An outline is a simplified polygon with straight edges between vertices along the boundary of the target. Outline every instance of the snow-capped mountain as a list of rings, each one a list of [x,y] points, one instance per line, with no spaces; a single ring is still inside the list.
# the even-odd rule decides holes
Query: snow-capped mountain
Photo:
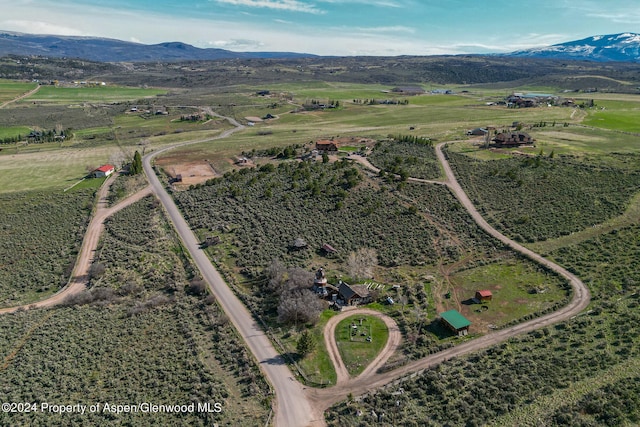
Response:
[[[634,62],[640,62],[640,34],[632,33],[620,33],[620,34],[592,36],[581,40],[573,41],[540,48],[534,48],[510,53],[508,56],[527,57],[550,58],[584,60],[604,62],[611,61]]]

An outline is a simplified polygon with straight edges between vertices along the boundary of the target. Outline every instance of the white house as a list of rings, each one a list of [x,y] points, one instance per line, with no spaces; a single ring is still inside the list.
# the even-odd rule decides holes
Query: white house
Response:
[[[92,172],[92,175],[96,178],[102,177],[106,177],[110,175],[115,172],[115,168],[113,165],[105,164],[96,169]]]

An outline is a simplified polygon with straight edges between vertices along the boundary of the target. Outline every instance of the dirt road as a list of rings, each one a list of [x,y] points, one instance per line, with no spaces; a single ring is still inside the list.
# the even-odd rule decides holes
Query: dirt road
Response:
[[[163,205],[181,240],[197,266],[202,276],[208,284],[211,291],[257,360],[260,367],[275,391],[276,402],[275,407],[275,426],[324,426],[324,419],[321,415],[315,419],[311,418],[313,413],[303,391],[303,387],[294,377],[284,359],[275,349],[270,340],[248,310],[236,296],[213,266],[205,253],[200,249],[198,240],[163,185],[154,173],[151,164],[152,159],[159,154],[175,147],[175,146],[146,155],[143,159],[143,167],[150,181],[153,190]],[[226,119],[236,127],[208,140],[224,138],[244,128],[233,119]],[[191,141],[180,145],[185,145],[201,141]]]
[[[336,385],[340,385],[348,381],[350,377],[341,357],[335,338],[335,329],[339,322],[348,317],[356,315],[368,315],[377,317],[382,320],[388,328],[389,334],[386,344],[376,357],[357,378],[363,377],[367,378],[379,369],[399,347],[401,340],[401,333],[397,324],[392,318],[378,311],[366,308],[346,311],[329,319],[324,329],[324,339],[326,347],[337,374],[337,378]]]
[[[107,197],[110,186],[117,174],[114,174],[103,183],[97,194],[98,202],[95,212],[89,222],[77,260],[73,270],[71,278],[67,285],[50,297],[40,301],[29,304],[13,307],[0,309],[0,314],[9,313],[22,309],[26,309],[53,306],[59,304],[65,300],[68,296],[76,294],[85,290],[89,279],[89,272],[100,237],[104,229],[104,221],[109,217],[120,210],[138,201],[151,193],[151,189],[148,187],[127,198],[111,208],[107,208]]]
[[[18,101],[34,94],[39,91],[40,87],[40,85],[38,85],[38,86],[30,91],[23,94],[15,98],[0,104],[0,109],[10,104]]]
[[[436,146],[436,154],[445,171],[446,179],[445,183],[460,202],[468,211],[476,223],[488,233],[513,249],[544,266],[554,271],[566,279],[573,289],[573,298],[569,304],[557,311],[539,318],[528,321],[509,328],[490,333],[481,337],[408,364],[392,371],[380,374],[372,370],[369,375],[361,375],[357,378],[340,383],[334,387],[326,389],[307,389],[306,394],[316,413],[315,417],[322,416],[325,410],[334,404],[343,400],[350,394],[357,396],[365,394],[398,379],[434,366],[452,358],[457,357],[492,346],[515,336],[548,326],[575,316],[587,307],[590,301],[590,291],[579,278],[553,262],[548,260],[508,238],[500,233],[488,224],[477,211],[466,194],[458,183],[442,150],[447,143],[441,143]]]

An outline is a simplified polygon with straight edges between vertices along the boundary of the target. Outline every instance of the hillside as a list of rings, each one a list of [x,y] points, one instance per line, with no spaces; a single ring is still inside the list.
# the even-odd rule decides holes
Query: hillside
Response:
[[[304,57],[313,55],[281,52],[276,53],[272,52],[242,53],[213,48],[202,49],[182,42],[171,42],[149,45],[105,38],[27,34],[14,32],[0,31],[0,56],[12,55],[33,56],[46,56],[58,58],[77,58],[101,62],[134,62],[157,61],[212,60],[238,58],[266,58],[277,57],[281,58]]]

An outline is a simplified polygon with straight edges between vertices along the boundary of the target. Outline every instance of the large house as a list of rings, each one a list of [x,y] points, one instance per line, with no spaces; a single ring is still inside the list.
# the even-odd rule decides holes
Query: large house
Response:
[[[320,140],[316,142],[316,149],[320,152],[337,152],[339,147],[338,143],[334,141],[330,140]]]
[[[96,169],[92,172],[92,176],[96,178],[105,177],[109,176],[110,175],[115,172],[115,166],[107,164],[105,164]]]
[[[493,139],[496,146],[503,147],[516,147],[522,145],[533,144],[535,141],[530,135],[525,132],[517,131],[512,132],[503,132],[496,135]]]

